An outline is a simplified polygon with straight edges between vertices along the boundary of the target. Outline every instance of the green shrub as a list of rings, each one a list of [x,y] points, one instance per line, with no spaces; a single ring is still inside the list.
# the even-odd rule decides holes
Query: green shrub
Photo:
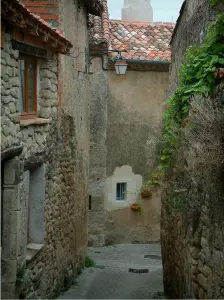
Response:
[[[86,256],[85,261],[85,267],[88,268],[96,266],[95,265],[95,261],[88,256]]]
[[[194,96],[201,95],[203,96],[211,94],[214,90],[216,83],[215,73],[217,68],[224,67],[224,14],[217,16],[216,21],[210,25],[204,44],[200,46],[189,47],[186,52],[185,58],[180,69],[179,80],[179,85],[173,95],[168,101],[168,108],[164,116],[164,128],[162,146],[162,151],[160,169],[163,169],[168,167],[180,139],[181,133],[181,128],[185,127],[188,123],[188,118],[191,107],[191,102]]]

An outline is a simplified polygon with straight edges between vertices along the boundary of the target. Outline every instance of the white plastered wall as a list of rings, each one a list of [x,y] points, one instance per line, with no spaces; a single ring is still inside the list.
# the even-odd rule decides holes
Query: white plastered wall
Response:
[[[110,211],[127,207],[136,202],[137,202],[138,198],[138,192],[140,189],[142,185],[142,177],[141,175],[137,175],[132,172],[132,167],[128,166],[124,166],[120,167],[117,167],[114,172],[112,176],[107,178],[105,182],[105,210]],[[127,183],[127,193],[125,199],[126,200],[117,201],[116,198],[116,191],[117,183]]]

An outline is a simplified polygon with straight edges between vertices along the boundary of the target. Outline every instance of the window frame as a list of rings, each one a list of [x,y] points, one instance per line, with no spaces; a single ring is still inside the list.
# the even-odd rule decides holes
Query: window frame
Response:
[[[5,32],[3,28],[3,27],[2,25],[1,32],[1,47],[0,48],[3,49],[4,49],[4,44]]]
[[[127,182],[117,182],[116,185],[116,201],[120,201],[122,202],[127,200],[126,198],[127,186]],[[120,192],[119,190],[120,194],[120,197],[118,197],[118,185],[120,185]],[[123,199],[121,195],[122,191],[123,189]],[[121,187],[123,186],[124,188]]]
[[[19,60],[24,60],[25,65],[24,68],[24,95],[25,99],[21,99],[21,100],[24,104],[24,110],[25,111],[21,112],[21,119],[29,119],[36,118],[37,116],[37,71],[37,59],[35,56],[20,54],[19,56]],[[34,111],[30,112],[28,112],[28,87],[29,83],[28,74],[28,61],[31,60],[34,62],[34,89],[33,94],[34,98]],[[20,72],[19,75],[20,77]]]

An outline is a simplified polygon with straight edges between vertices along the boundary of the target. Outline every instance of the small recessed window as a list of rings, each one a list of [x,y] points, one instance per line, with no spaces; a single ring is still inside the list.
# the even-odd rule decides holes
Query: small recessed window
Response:
[[[28,202],[27,205],[28,209],[27,214],[27,244],[44,244],[45,229],[44,222],[44,213],[45,191],[45,169],[44,164],[29,171],[24,174],[24,182],[26,187],[27,197]]]
[[[1,49],[5,48],[4,47],[4,31],[5,30],[1,29]]]
[[[127,183],[117,183],[116,192],[116,200],[126,200],[126,199]]]
[[[89,197],[89,210],[92,210],[92,198],[90,194]]]

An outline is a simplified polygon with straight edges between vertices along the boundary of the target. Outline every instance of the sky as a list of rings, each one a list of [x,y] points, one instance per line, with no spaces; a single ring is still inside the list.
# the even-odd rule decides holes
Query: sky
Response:
[[[151,0],[151,4],[153,8],[154,14],[154,16],[153,21],[158,22],[176,22],[177,18],[178,18],[180,9],[183,2],[183,0],[169,0],[171,1],[165,0]],[[110,19],[121,19],[121,11],[123,6],[124,0],[107,0],[109,9]]]

